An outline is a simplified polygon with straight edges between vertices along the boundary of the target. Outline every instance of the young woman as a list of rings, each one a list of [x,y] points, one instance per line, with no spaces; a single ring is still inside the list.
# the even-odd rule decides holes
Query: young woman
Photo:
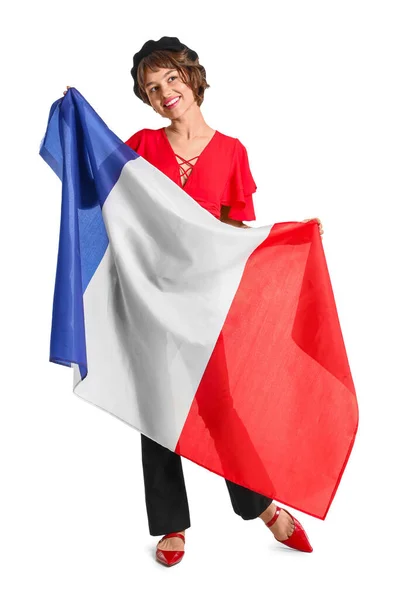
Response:
[[[205,121],[200,109],[208,85],[204,67],[199,64],[198,55],[175,38],[164,37],[157,41],[149,40],[134,57],[132,73],[135,94],[162,117],[170,119],[170,126],[157,129],[142,129],[130,137],[126,143],[180,186],[206,210],[222,221],[236,227],[249,227],[242,222],[256,220],[252,197],[257,188],[251,173],[246,149],[240,141],[211,128]],[[190,525],[189,509],[180,456],[142,434],[141,441],[146,504],[150,535],[163,535],[156,548],[156,559],[169,566],[179,563],[184,554],[185,531]],[[270,529],[276,540],[301,551],[311,552],[312,548],[300,523],[285,510],[275,505],[273,500],[225,479],[234,512],[246,520],[259,517]],[[318,219],[321,236],[322,226]]]

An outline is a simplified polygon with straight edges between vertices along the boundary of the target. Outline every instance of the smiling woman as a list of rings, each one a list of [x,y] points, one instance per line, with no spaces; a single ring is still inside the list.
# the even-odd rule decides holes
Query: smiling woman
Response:
[[[252,196],[257,187],[251,173],[246,148],[238,139],[227,135],[209,126],[205,121],[200,109],[203,102],[205,90],[210,87],[206,80],[206,72],[195,52],[180,42],[178,38],[164,37],[157,41],[150,40],[135,54],[131,72],[134,82],[134,94],[163,117],[171,120],[170,126],[157,129],[144,128],[132,135],[126,143],[188,193],[196,202],[216,218],[236,227],[248,227],[241,220],[256,220]],[[185,531],[191,524],[180,455],[166,448],[142,434],[142,460],[150,535],[164,535],[157,545],[156,558],[168,566],[179,563],[184,553]],[[299,522],[295,520],[285,511],[278,510],[272,499],[225,479],[234,512],[246,520],[260,517],[279,541],[299,550],[310,552],[312,549]]]
[[[242,220],[255,220],[252,196],[257,187],[250,172],[246,150],[237,138],[230,137],[208,126],[203,117],[200,107],[204,100],[204,91],[211,86],[207,82],[205,68],[200,64],[197,53],[178,42],[176,38],[163,38],[158,42],[148,41],[134,57],[134,65],[131,71],[134,81],[134,92],[144,102],[149,105],[161,116],[171,120],[171,124],[167,127],[156,130],[143,129],[133,136],[126,142],[181,186],[202,206],[217,218],[233,226],[248,227]]]

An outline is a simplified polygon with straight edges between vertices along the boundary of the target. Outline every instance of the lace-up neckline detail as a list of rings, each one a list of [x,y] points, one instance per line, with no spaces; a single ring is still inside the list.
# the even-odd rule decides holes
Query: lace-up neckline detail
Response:
[[[165,128],[160,129],[162,135],[177,166],[177,178],[182,188],[193,178],[193,168],[195,172],[199,161],[204,160],[203,155],[206,155],[212,145],[212,144],[218,133],[216,129],[213,135],[199,155],[196,156],[189,159],[185,159],[179,155],[175,153],[166,133]],[[190,161],[196,161],[193,165]]]
[[[193,169],[194,165],[192,165],[190,161],[197,159],[200,155],[194,157],[190,159],[185,159],[179,155],[175,153],[174,153],[177,158],[183,161],[182,163],[178,163],[179,167],[182,186],[183,188],[185,185],[187,180],[191,173]],[[186,170],[184,166],[182,166],[186,164],[185,163],[189,166]],[[188,171],[190,171],[189,175]]]

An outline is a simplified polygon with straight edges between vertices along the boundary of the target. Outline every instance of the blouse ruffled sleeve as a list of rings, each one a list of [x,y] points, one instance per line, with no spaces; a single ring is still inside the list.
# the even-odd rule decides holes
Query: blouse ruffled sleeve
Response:
[[[250,170],[248,155],[245,147],[237,138],[236,142],[232,164],[232,168],[221,199],[221,205],[230,206],[229,214],[229,218],[241,221],[250,221],[256,219],[252,195],[256,191],[257,187]]]

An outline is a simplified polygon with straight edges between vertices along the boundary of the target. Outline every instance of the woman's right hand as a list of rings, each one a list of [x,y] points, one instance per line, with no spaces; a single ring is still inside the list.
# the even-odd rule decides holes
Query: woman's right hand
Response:
[[[65,96],[68,90],[68,88],[69,90],[71,86],[66,86],[67,88],[63,93],[64,97]]]

